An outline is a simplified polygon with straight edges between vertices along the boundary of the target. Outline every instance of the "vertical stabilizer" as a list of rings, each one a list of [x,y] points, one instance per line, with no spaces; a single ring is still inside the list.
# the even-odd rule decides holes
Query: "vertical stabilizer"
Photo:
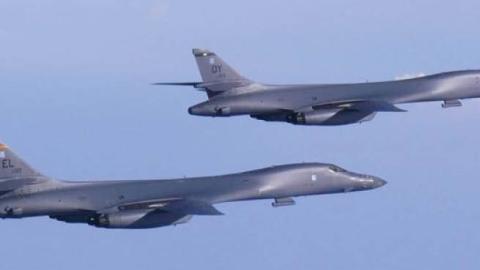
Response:
[[[0,142],[0,181],[5,179],[18,178],[41,177],[43,176],[35,170],[20,158],[6,145]]]
[[[213,52],[203,49],[193,49],[192,51],[196,61],[203,81],[202,86],[213,92],[222,92],[232,88],[246,86],[253,82],[244,77],[235,70]]]
[[[205,49],[193,49],[192,51],[196,61],[200,74],[202,78],[202,82],[162,82],[154,83],[154,85],[192,86],[206,92],[209,98],[235,88],[249,86],[254,82],[243,76],[235,70],[213,52]]]

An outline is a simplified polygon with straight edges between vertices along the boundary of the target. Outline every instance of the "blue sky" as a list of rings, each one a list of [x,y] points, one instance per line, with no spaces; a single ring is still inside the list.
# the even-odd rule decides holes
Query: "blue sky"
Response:
[[[373,122],[341,127],[305,127],[255,121],[247,117],[216,119],[189,116],[186,111],[188,106],[203,101],[203,94],[188,88],[153,87],[148,84],[158,81],[198,81],[199,75],[190,50],[194,47],[210,48],[247,77],[264,82],[281,83],[386,81],[405,74],[430,73],[480,67],[479,1],[337,1],[168,1],[164,0],[46,1],[0,1],[0,137],[36,168],[53,177],[72,180],[162,178],[221,174],[286,163],[307,161],[330,162],[354,171],[377,175],[389,181],[387,187],[367,192],[299,198],[295,207],[274,209],[265,201],[224,204],[217,207],[227,215],[219,217],[195,217],[187,225],[140,231],[98,229],[84,225],[69,225],[44,218],[1,221],[0,269],[158,269],[208,268],[213,269],[407,269],[476,269],[480,266],[479,203],[479,100],[464,101],[464,107],[442,110],[439,103],[402,105],[409,113],[380,113]]]

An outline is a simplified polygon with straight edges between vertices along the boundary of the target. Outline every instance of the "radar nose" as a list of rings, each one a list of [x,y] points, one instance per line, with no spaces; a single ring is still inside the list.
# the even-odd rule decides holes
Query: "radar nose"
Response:
[[[387,184],[387,181],[384,180],[380,178],[376,177],[372,178],[374,179],[374,188],[378,188],[383,186]]]

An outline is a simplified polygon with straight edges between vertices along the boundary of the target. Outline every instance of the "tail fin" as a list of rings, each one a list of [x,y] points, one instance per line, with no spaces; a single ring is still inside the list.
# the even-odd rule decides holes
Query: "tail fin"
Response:
[[[233,88],[251,85],[252,81],[242,76],[213,52],[203,49],[193,49],[192,52],[195,57],[203,82],[164,82],[154,83],[154,85],[192,86],[206,92],[209,98]]]
[[[202,78],[204,83],[210,83],[233,82],[251,82],[241,75],[231,67],[218,56],[213,52],[203,49],[193,49],[192,51],[194,55]]]
[[[37,178],[43,178],[43,175],[36,171],[15,154],[8,146],[0,142],[0,192],[3,190],[14,189],[29,183],[36,182],[41,180]]]
[[[232,88],[244,86],[251,84],[253,82],[241,75],[224,61],[213,52],[203,49],[193,49],[192,51],[197,63],[203,82],[201,86],[213,92],[221,92]]]

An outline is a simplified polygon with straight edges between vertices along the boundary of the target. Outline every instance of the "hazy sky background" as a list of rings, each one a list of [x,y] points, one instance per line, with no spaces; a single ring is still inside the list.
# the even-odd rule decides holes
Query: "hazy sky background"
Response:
[[[413,269],[478,269],[480,265],[479,132],[480,100],[465,101],[463,107],[443,110],[438,103],[402,105],[409,113],[381,113],[372,122],[342,127],[306,127],[256,121],[246,117],[215,119],[187,115],[188,106],[205,100],[204,94],[189,88],[156,87],[149,84],[158,81],[194,81],[200,78],[190,49],[194,47],[210,48],[250,79],[273,83],[351,82],[389,80],[401,75],[480,68],[480,1],[386,1],[382,0],[274,1],[136,1],[132,0],[76,1],[0,1],[0,137],[36,168],[53,177],[73,180],[159,178],[210,175],[242,171],[277,164],[307,161],[331,162],[351,170],[380,176],[390,182],[384,188],[366,192],[299,198],[296,206],[273,209],[268,200],[217,205],[227,215],[219,217],[195,217],[186,225],[148,230],[105,230],[83,225],[70,225],[44,218],[17,220],[0,220],[0,269]]]

